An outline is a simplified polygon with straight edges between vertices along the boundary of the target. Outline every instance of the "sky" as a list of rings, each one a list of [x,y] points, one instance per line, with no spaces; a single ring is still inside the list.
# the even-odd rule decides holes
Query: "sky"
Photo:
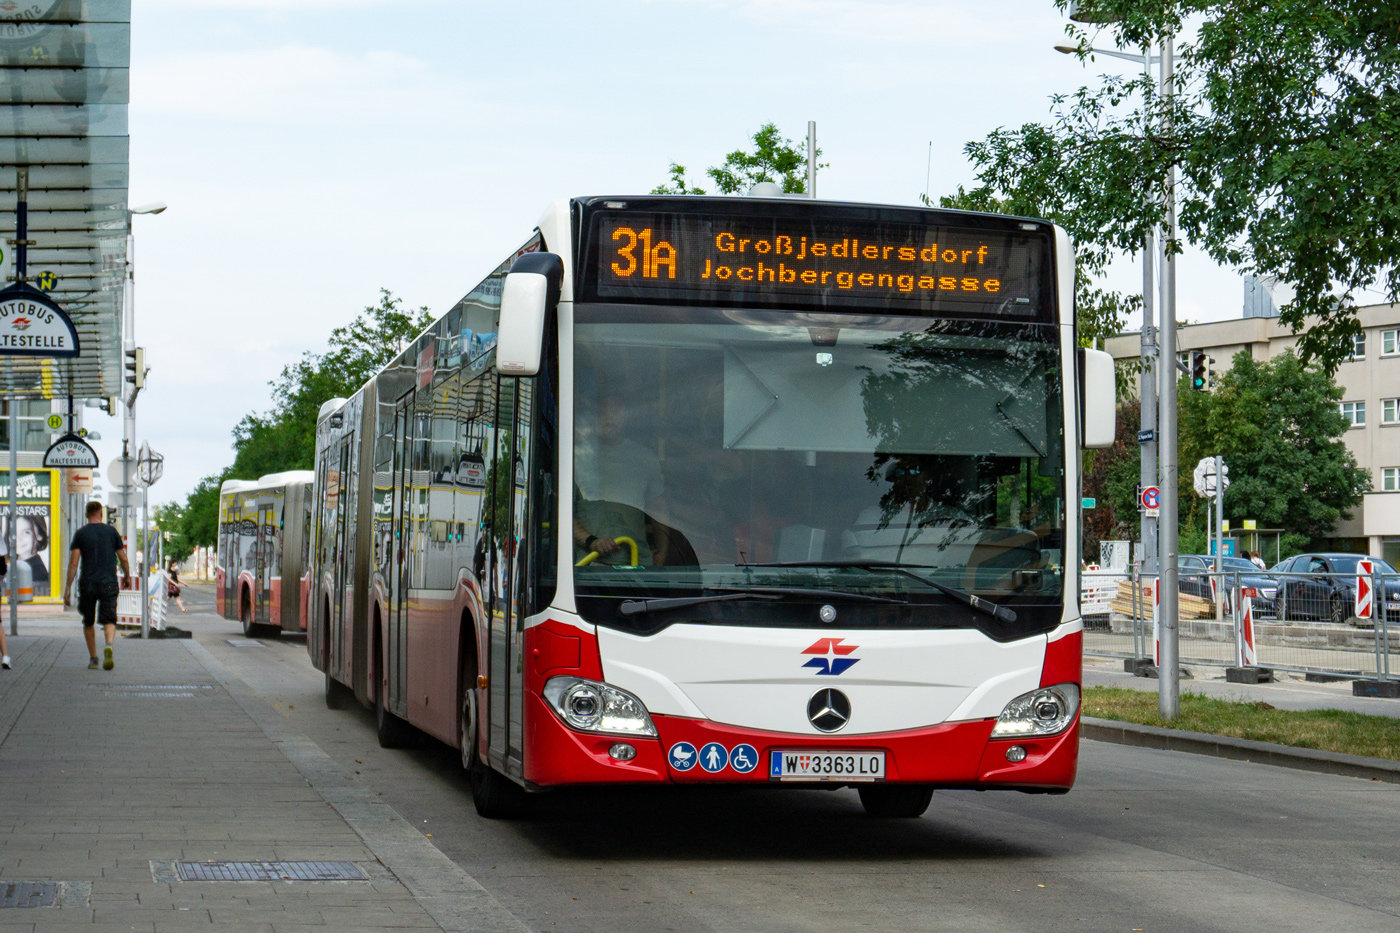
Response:
[[[516,4],[444,0],[135,0],[132,19],[130,203],[167,202],[166,213],[136,218],[136,338],[151,370],[138,406],[138,435],[167,457],[151,502],[182,501],[198,481],[232,462],[231,430],[245,414],[270,408],[269,381],[388,289],[411,306],[444,313],[528,234],[551,201],[581,194],[637,194],[665,181],[672,160],[688,167],[693,182],[770,120],[794,140],[815,120],[824,162],[817,193],[825,198],[911,205],[975,182],[963,146],[997,128],[1048,119],[1050,96],[1134,67],[1104,57],[1087,66],[1052,49],[1065,41],[1065,20],[1050,0],[594,0]],[[1213,321],[1241,314],[1240,277],[1189,250],[1178,271],[1178,318]],[[120,454],[121,423],[89,410],[86,424],[103,436],[95,445],[104,462]],[[1106,284],[1133,293],[1142,287],[1135,258],[1116,263]]]

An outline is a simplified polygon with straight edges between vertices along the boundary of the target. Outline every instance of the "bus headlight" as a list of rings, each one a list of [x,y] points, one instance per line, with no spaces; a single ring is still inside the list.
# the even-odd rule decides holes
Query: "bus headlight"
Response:
[[[1073,720],[1079,708],[1080,694],[1078,685],[1067,683],[1038,689],[1021,695],[1011,701],[1000,714],[990,736],[994,739],[1053,735],[1064,731]]]
[[[561,718],[572,728],[585,731],[627,735],[656,737],[657,732],[645,707],[639,699],[627,692],[606,684],[569,676],[550,678],[544,687],[543,695]]]

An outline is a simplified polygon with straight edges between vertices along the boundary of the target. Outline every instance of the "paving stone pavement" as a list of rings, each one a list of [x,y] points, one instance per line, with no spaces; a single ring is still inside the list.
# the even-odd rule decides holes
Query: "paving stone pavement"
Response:
[[[221,683],[184,642],[118,639],[115,671],[90,671],[78,623],[67,629],[45,624],[9,641],[15,669],[0,672],[0,896],[6,884],[23,881],[63,881],[62,905],[49,908],[0,908],[0,931],[276,931],[439,930],[443,927],[230,693],[247,686]],[[368,882],[254,883],[157,882],[152,866],[173,860],[344,860],[356,863],[371,877]]]

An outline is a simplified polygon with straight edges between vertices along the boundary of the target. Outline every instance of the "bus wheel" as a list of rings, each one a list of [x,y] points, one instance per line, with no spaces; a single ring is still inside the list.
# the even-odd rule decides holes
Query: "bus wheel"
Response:
[[[244,636],[249,638],[253,638],[262,635],[262,626],[252,621],[252,613],[251,602],[248,598],[240,597],[240,619]]]
[[[377,736],[380,746],[384,748],[401,748],[410,746],[413,742],[414,732],[411,725],[391,712],[386,707],[385,689],[382,684],[376,692],[376,714]]]
[[[470,772],[478,763],[478,731],[476,690],[469,684],[464,691],[459,718],[459,734],[462,764],[464,769]]]
[[[490,766],[477,760],[467,769],[474,805],[479,815],[488,819],[510,819],[522,816],[526,808],[526,795],[524,789]]]
[[[328,709],[337,710],[345,709],[349,706],[349,702],[354,696],[350,689],[333,678],[330,673],[326,673],[325,700]]]
[[[931,801],[933,789],[922,785],[869,784],[858,787],[859,798],[868,816],[879,818],[912,818],[921,816],[927,809]]]

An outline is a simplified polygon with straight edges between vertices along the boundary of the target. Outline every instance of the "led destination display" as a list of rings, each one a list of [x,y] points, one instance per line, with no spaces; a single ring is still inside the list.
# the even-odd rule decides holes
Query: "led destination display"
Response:
[[[956,228],[912,224],[799,220],[745,216],[610,212],[599,217],[592,248],[597,298],[651,301],[681,300],[816,306],[870,306],[991,313],[1026,318],[1035,316],[1048,283],[1048,225],[1035,231]]]

